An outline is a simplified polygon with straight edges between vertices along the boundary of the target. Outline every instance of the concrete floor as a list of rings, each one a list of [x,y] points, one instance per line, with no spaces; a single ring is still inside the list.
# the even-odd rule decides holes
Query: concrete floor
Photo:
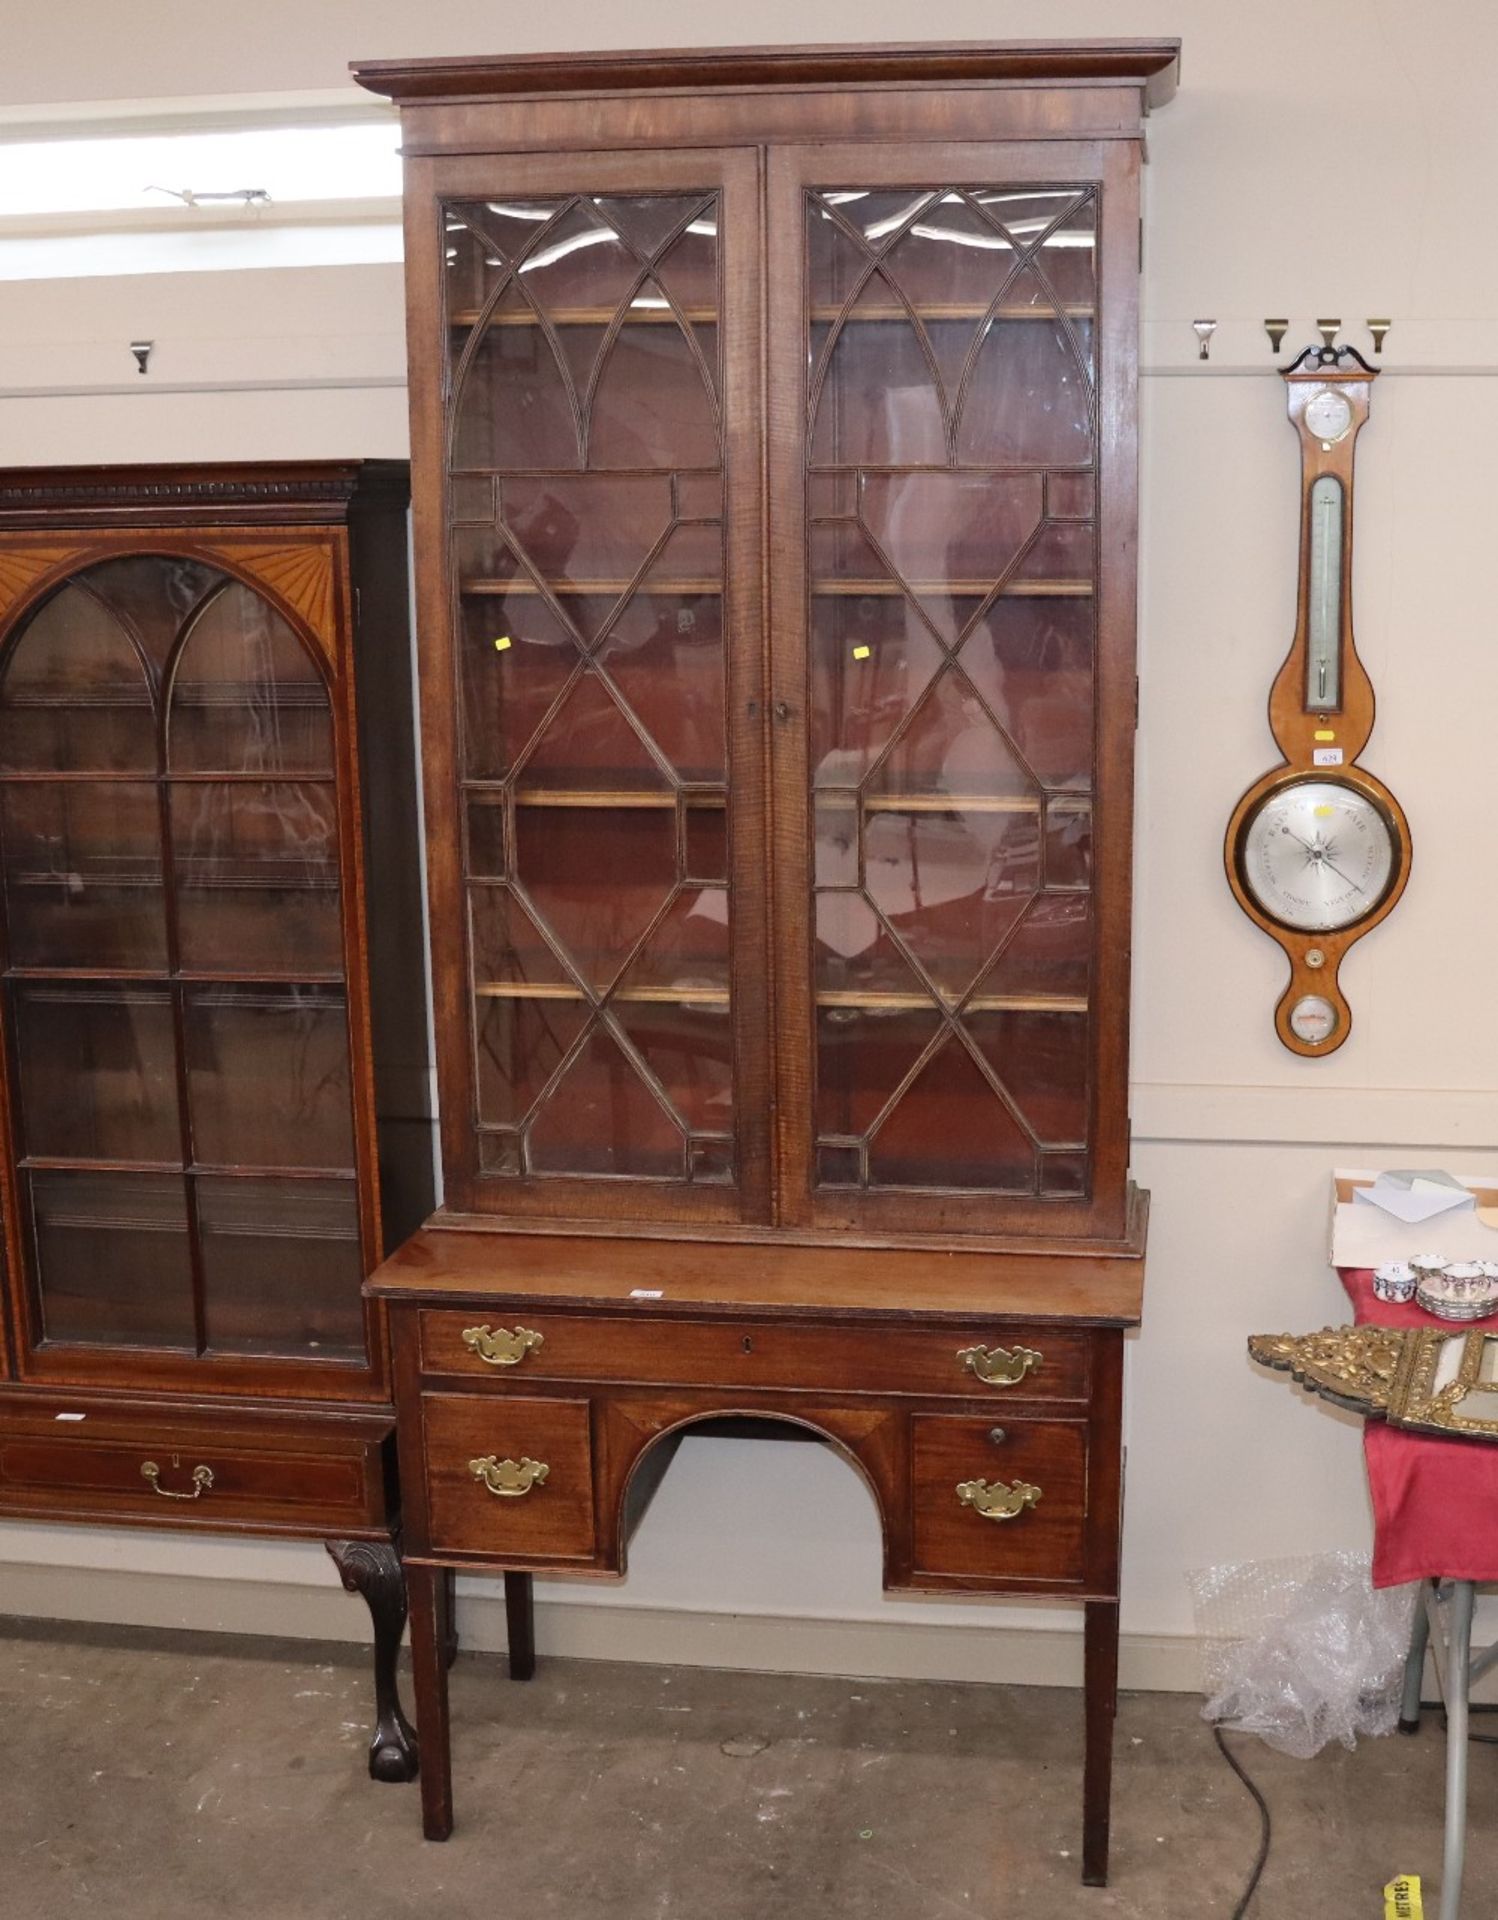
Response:
[[[8,1732],[0,1795],[0,1913],[28,1920],[201,1920],[206,1914],[280,1920],[377,1920],[397,1915],[587,1920],[1212,1920],[1229,1917],[1258,1845],[1256,1810],[1217,1754],[1192,1696],[1126,1695],[1120,1709],[1112,1887],[1079,1886],[1080,1697],[1064,1691],[800,1678],[545,1660],[531,1685],[511,1685],[498,1658],[463,1656],[452,1675],[457,1832],[443,1847],[421,1842],[416,1788],[377,1786],[364,1774],[368,1674],[355,1649],[0,1621],[0,1707]],[[1397,1871],[1439,1872],[1442,1742],[1434,1715],[1419,1739],[1387,1739],[1299,1764],[1250,1741],[1237,1743],[1274,1812],[1274,1848],[1255,1916],[1379,1920],[1382,1884]],[[1498,1747],[1474,1749],[1468,1915],[1483,1920],[1498,1870]]]

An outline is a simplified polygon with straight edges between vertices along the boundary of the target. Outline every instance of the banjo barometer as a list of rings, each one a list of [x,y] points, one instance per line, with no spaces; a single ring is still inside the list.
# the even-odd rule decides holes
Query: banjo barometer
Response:
[[[1307,1058],[1331,1054],[1347,1039],[1352,1015],[1338,984],[1338,968],[1347,950],[1390,912],[1407,882],[1412,858],[1408,824],[1399,803],[1379,780],[1356,763],[1373,729],[1374,699],[1371,683],[1355,649],[1351,616],[1354,446],[1368,415],[1374,371],[1351,347],[1307,349],[1283,374],[1288,390],[1288,412],[1302,445],[1302,505],[1297,622],[1292,647],[1270,690],[1268,718],[1284,761],[1257,781],[1240,799],[1227,829],[1225,856],[1229,882],[1243,911],[1282,947],[1290,964],[1290,980],[1275,1010],[1275,1028],[1285,1047]]]

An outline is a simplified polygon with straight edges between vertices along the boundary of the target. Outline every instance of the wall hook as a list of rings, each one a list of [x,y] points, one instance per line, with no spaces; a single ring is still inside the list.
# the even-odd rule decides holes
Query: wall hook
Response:
[[[1271,353],[1277,357],[1288,328],[1288,318],[1266,318],[1263,323],[1271,346]]]
[[[1211,339],[1218,324],[1214,319],[1193,320],[1192,326],[1199,343],[1199,359],[1203,361],[1208,360]]]
[[[1324,346],[1328,350],[1333,349],[1342,323],[1340,318],[1318,318],[1316,322],[1317,329],[1321,334]]]
[[[139,373],[144,376],[148,370],[148,363],[154,347],[154,341],[131,341],[130,349],[137,362]]]
[[[1370,318],[1365,322],[1373,339],[1375,354],[1381,355],[1383,351],[1384,339],[1392,324],[1389,318],[1376,319]]]

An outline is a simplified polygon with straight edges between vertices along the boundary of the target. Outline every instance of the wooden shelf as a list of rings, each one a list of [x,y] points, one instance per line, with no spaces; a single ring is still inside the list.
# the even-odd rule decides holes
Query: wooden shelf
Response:
[[[927,1010],[936,1003],[924,992],[872,992],[825,990],[814,995],[818,1008],[882,1011]],[[654,986],[618,989],[609,998],[614,1003],[727,1007],[731,1001],[728,988]],[[979,995],[966,1003],[963,1012],[1029,1012],[1085,1014],[1089,1006],[1085,996],[1051,995]],[[474,989],[477,998],[579,1002],[586,998],[579,989],[564,983],[520,982],[481,982]]]
[[[460,592],[466,595],[535,596],[545,592],[556,598],[591,597],[617,598],[635,584],[627,578],[547,582],[544,588],[529,577],[521,576],[511,580],[475,578],[460,583]],[[721,579],[702,578],[665,581],[643,581],[636,590],[642,593],[696,597],[719,596],[724,591]]]
[[[513,794],[516,807],[551,808],[612,808],[638,810],[672,810],[681,797],[689,808],[720,811],[726,808],[726,795],[690,792],[683,795],[678,790],[600,789],[578,790],[519,788]],[[468,785],[465,789],[467,800],[481,804],[503,805],[507,796],[503,790],[477,789]]]
[[[990,795],[940,793],[884,794],[862,795],[843,790],[816,789],[813,796],[816,807],[844,807],[851,811],[860,805],[867,812],[924,813],[1010,813],[1038,815],[1043,803],[1053,811],[1087,812],[1093,803],[1091,794],[1013,795]]]
[[[726,1008],[730,1001],[729,989],[683,986],[679,987],[639,987],[618,989],[610,995],[610,1003],[677,1005],[683,1004]],[[581,1002],[585,997],[580,990],[565,983],[526,982],[480,982],[473,989],[478,998]]]
[[[862,794],[846,789],[815,789],[812,795],[815,807],[861,808],[869,813],[1039,813],[1043,804],[1053,811],[1087,812],[1094,801],[1090,793],[1056,793],[1048,795],[1008,795],[945,793],[894,793]],[[681,797],[689,808],[719,810],[726,807],[725,795],[667,790],[598,789],[556,790],[520,788],[513,793],[516,806],[543,808],[671,809]],[[502,805],[507,797],[503,789],[468,786],[464,790],[469,801]]]
[[[942,596],[959,599],[984,599],[993,591],[993,582],[969,579],[913,581],[907,584],[882,576],[870,579],[846,577],[810,580],[810,592],[817,597],[869,597]],[[589,597],[618,598],[635,584],[625,578],[548,582],[544,588],[534,580],[522,576],[508,581],[477,577],[460,582],[460,593],[467,596],[537,597],[544,592],[556,598]],[[1047,580],[1016,580],[1001,587],[999,598],[1092,597],[1094,582],[1083,578]],[[656,596],[716,597],[724,591],[720,579],[643,580],[635,591]]]
[[[170,985],[331,987],[342,988],[347,984],[343,972],[320,972],[313,970],[293,972],[258,971],[217,972],[198,969],[171,971],[123,967],[113,969],[94,967],[86,968],[11,966],[0,977],[8,981],[107,986]]]
[[[931,302],[913,304],[913,310],[922,323],[977,322],[990,312],[986,302]],[[544,316],[552,327],[606,327],[614,320],[617,308],[600,306],[559,307]],[[847,315],[847,324],[909,321],[910,310],[898,302],[861,307]],[[1017,305],[998,307],[990,317],[997,322],[1042,323],[1056,320],[1057,308]],[[677,325],[677,312],[667,307],[630,307],[624,325]],[[542,321],[529,309],[491,314],[485,329],[537,328]],[[680,310],[692,326],[717,325],[718,311],[714,306],[688,305]],[[812,325],[830,325],[844,312],[841,304],[815,303],[809,312]],[[1070,319],[1092,321],[1097,315],[1092,303],[1064,303],[1058,311]],[[479,309],[465,309],[452,314],[449,323],[454,330],[469,331],[478,323]]]
[[[1085,1014],[1089,1007],[1085,996],[1051,995],[978,995],[967,1001],[962,1008],[962,1013],[1002,1011]],[[814,995],[817,1007],[871,1010],[924,1010],[934,1006],[930,996],[922,992],[871,992],[824,990]]]

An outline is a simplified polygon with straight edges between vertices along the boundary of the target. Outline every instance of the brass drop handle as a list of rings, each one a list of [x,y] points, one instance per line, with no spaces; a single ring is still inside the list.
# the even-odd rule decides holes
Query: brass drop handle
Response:
[[[1002,1387],[1014,1386],[1042,1365],[1043,1356],[1039,1351],[1022,1346],[1009,1350],[999,1347],[988,1349],[981,1346],[972,1346],[958,1351],[956,1358],[985,1384]]]
[[[197,1500],[204,1493],[211,1490],[214,1484],[214,1473],[207,1464],[197,1464],[192,1471],[192,1492],[173,1491],[162,1486],[159,1480],[161,1469],[154,1460],[143,1461],[140,1472],[150,1485],[153,1492],[163,1498],[188,1501]]]
[[[528,1352],[539,1349],[544,1344],[544,1337],[540,1332],[518,1326],[512,1331],[504,1329],[493,1330],[487,1324],[467,1328],[462,1335],[463,1345],[487,1364],[498,1366],[516,1366],[523,1360]]]
[[[1018,1479],[1012,1485],[975,1479],[957,1484],[956,1494],[960,1503],[973,1509],[982,1517],[996,1521],[1003,1521],[1015,1518],[1027,1508],[1033,1508],[1042,1497],[1042,1488]]]
[[[535,1487],[545,1483],[549,1473],[549,1465],[524,1455],[518,1462],[511,1458],[499,1460],[493,1454],[469,1461],[469,1471],[496,1497],[514,1498],[526,1495]]]

